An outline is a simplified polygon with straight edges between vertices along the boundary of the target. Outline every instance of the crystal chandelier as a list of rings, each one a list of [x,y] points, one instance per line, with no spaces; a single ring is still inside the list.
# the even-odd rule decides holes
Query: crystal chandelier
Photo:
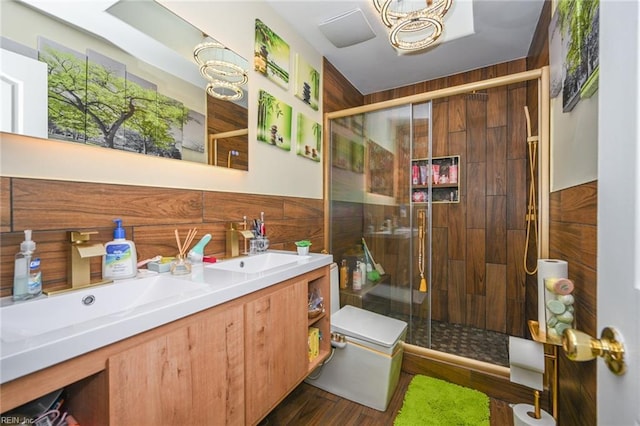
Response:
[[[380,13],[382,21],[390,30],[389,39],[393,47],[400,51],[410,52],[424,49],[435,43],[442,34],[444,27],[443,21],[444,17],[451,7],[453,0],[372,0],[375,8]]]
[[[236,54],[217,41],[205,41],[195,46],[193,54],[195,60],[200,67],[199,69],[201,74],[208,82],[206,90],[212,96],[223,100],[234,101],[241,99],[245,94],[241,86],[247,83],[248,79],[247,71],[237,64]]]

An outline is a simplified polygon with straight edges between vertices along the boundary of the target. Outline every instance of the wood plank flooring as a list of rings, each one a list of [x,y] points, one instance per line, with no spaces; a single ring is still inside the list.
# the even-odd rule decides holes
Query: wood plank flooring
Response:
[[[350,401],[304,383],[300,385],[260,423],[260,426],[331,426],[335,425],[346,426],[352,425],[363,426],[380,426],[393,425],[393,421],[402,406],[404,395],[413,376],[412,374],[401,372],[399,383],[386,412],[381,412]],[[512,410],[506,402],[491,398],[490,406],[491,426],[513,426]]]

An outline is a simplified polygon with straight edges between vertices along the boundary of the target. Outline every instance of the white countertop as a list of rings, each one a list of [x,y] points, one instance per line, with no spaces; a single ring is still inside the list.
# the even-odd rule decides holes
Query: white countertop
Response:
[[[117,281],[111,285],[84,289],[53,296],[43,296],[27,301],[15,302],[9,297],[0,299],[0,313],[2,320],[0,355],[0,383],[4,383],[121,340],[262,289],[333,263],[332,255],[311,253],[307,256],[300,256],[296,262],[273,268],[266,272],[251,273],[237,272],[216,269],[208,265],[194,265],[191,275],[174,276],[169,273],[157,274],[139,274],[139,278]],[[134,299],[139,296],[149,298],[149,291],[143,295],[136,295],[133,287],[129,287],[137,284],[141,287],[161,278],[164,286],[184,283],[183,289],[178,292],[173,287],[170,297],[154,293],[151,300],[142,304],[136,304]],[[73,322],[73,308],[82,313],[105,308],[99,302],[123,305],[113,313],[97,314],[79,322]],[[47,321],[46,313],[51,308],[55,309],[63,319]],[[82,299],[89,295],[94,296],[96,301],[92,306],[83,306]],[[30,326],[20,327],[20,318],[36,318]],[[295,252],[269,251],[271,253],[295,254]],[[71,309],[66,307],[70,300],[73,304]],[[42,325],[42,331],[32,331]],[[50,318],[58,317],[58,313],[54,313]]]

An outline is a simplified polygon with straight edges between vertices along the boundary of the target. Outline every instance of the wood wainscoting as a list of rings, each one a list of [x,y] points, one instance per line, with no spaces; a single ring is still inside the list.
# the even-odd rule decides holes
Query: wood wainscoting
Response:
[[[246,215],[248,219],[258,218],[261,212],[265,213],[267,233],[272,249],[295,250],[295,240],[311,239],[313,252],[319,252],[325,248],[323,237],[323,202],[319,199],[152,187],[1,177],[0,181],[1,195],[0,234],[1,296],[9,296],[12,290],[14,256],[24,238],[24,229],[33,229],[33,239],[37,244],[37,252],[42,260],[43,283],[45,288],[62,285],[67,281],[67,257],[70,245],[68,231],[74,230],[99,232],[91,237],[92,241],[104,243],[113,239],[113,219],[121,218],[126,231],[126,238],[135,241],[139,260],[146,259],[157,255],[172,256],[177,252],[174,229],[185,235],[190,228],[198,228],[196,241],[209,232],[213,240],[207,245],[206,254],[221,258],[225,256],[225,223],[239,221]],[[92,259],[92,276],[97,279],[101,274],[101,258]]]

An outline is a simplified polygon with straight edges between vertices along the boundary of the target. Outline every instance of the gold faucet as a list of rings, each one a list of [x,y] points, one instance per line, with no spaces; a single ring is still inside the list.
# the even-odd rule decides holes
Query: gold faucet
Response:
[[[241,254],[239,245],[240,237],[244,238],[244,254],[248,254],[247,246],[247,242],[255,236],[252,231],[247,229],[247,219],[245,215],[242,222],[230,222],[226,231],[226,257],[229,258],[237,257]],[[241,229],[237,228],[241,227]]]
[[[68,278],[72,287],[44,291],[48,295],[66,292],[83,288],[111,283],[113,280],[102,280],[91,283],[91,257],[102,256],[106,254],[104,245],[100,243],[90,243],[90,235],[99,233],[96,231],[88,231],[84,232],[74,231],[70,231],[69,234],[71,244],[70,251],[70,261],[68,265]]]

